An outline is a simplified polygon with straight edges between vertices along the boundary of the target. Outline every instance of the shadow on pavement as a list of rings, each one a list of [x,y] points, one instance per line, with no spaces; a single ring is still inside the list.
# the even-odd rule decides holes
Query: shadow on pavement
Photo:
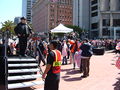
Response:
[[[111,65],[116,65],[113,63],[111,63]]]
[[[79,81],[83,79],[79,76],[80,77],[70,77],[73,75],[81,73],[80,72],[80,70],[67,69],[66,70],[62,70],[62,71],[66,71],[66,75],[61,77],[62,78],[66,81]]]
[[[74,78],[69,78],[63,79],[66,81],[79,81],[83,79],[80,77],[72,77]]]
[[[80,73],[80,70],[71,70],[67,72],[66,75],[71,75]]]
[[[114,84],[113,85],[114,87],[115,85],[114,90],[120,90],[120,78],[117,78],[118,81]]]
[[[66,72],[74,69],[61,69],[61,72]]]

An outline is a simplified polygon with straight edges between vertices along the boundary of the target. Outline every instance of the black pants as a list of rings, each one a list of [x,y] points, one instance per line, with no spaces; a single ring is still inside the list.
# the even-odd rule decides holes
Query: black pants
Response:
[[[89,73],[90,67],[89,69],[90,63],[90,58],[82,58],[81,61],[82,69],[84,77],[85,76],[89,75]]]
[[[66,64],[65,65],[67,64],[67,59],[65,55],[63,58],[63,59],[62,65]]]
[[[20,55],[25,55],[25,53],[27,45],[27,37],[19,37],[19,41],[20,51]]]
[[[61,80],[51,80],[45,79],[45,81],[44,90],[59,90],[59,81]]]
[[[70,51],[68,51],[67,54],[68,54],[67,59],[69,59],[70,55]]]

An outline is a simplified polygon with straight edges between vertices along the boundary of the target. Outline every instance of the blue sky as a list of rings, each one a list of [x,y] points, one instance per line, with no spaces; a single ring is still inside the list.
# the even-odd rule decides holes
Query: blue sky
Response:
[[[1,27],[1,22],[3,22],[9,20],[14,21],[14,18],[20,16],[21,18],[22,12],[22,0],[0,0],[0,29]]]

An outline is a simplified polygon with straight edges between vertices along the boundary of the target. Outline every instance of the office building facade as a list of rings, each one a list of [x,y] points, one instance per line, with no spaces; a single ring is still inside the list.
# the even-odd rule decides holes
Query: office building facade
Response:
[[[91,18],[90,27],[91,25],[91,35],[92,37],[105,38],[110,38],[114,39],[113,38],[115,39],[120,38],[120,27],[119,29],[120,25],[120,0],[91,0],[90,4]]]
[[[32,20],[34,30],[38,32],[50,32],[48,31],[54,28],[60,24],[61,23],[65,25],[72,25],[73,23],[72,19],[73,21],[72,10],[73,12],[72,8],[73,4],[72,6],[72,0],[38,0],[38,2],[34,5],[32,9],[33,15],[32,14],[33,22]]]
[[[90,37],[94,39],[95,38],[114,38],[115,35],[117,39],[118,37],[119,39],[120,33],[120,27],[119,29],[120,25],[120,0],[74,0],[73,3],[73,24],[79,26],[84,29],[88,30]]]
[[[32,21],[32,10],[31,10],[33,5],[35,4],[37,0],[22,0],[22,16],[26,17],[28,22],[31,23]]]
[[[16,24],[20,23],[20,21],[21,17],[15,17],[14,20],[15,25]]]
[[[90,18],[89,15],[90,14],[89,10],[90,8],[89,4],[89,0],[73,0],[73,24],[82,28],[86,30],[89,30],[90,25],[89,27]]]

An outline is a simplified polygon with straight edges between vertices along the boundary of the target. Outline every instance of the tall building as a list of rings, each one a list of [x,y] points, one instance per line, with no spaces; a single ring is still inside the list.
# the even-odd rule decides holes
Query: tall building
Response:
[[[99,10],[100,5],[99,1],[101,0],[90,0],[90,34],[91,38],[100,38],[101,32],[100,31],[100,27],[99,23],[101,18],[100,17],[100,8]]]
[[[89,30],[89,34],[91,37],[92,38],[120,38],[120,30],[119,32],[120,28],[120,0],[73,0],[73,24],[79,26],[84,29]]]
[[[14,22],[16,24],[18,24],[20,21],[21,17],[15,17]]]
[[[90,25],[89,27],[90,17],[89,18],[90,11],[90,7],[89,0],[73,0],[73,24],[82,28],[86,30],[89,30]]]
[[[32,10],[31,10],[33,5],[35,4],[37,0],[22,0],[22,16],[26,17],[28,22],[31,22],[32,20]]]
[[[65,25],[72,25],[73,23],[73,12],[72,14],[73,9],[72,4],[73,4],[72,0],[38,0],[38,2],[34,5],[32,9],[33,15],[32,14],[33,22],[32,20],[33,28],[34,30],[38,32],[50,32],[48,31],[52,29],[61,23]]]
[[[120,0],[91,0],[90,4],[91,14],[91,23],[90,21],[91,25],[90,23],[91,29],[91,36],[94,37],[98,37],[99,35],[99,38],[114,38],[114,40],[116,36],[116,38],[120,38]]]

